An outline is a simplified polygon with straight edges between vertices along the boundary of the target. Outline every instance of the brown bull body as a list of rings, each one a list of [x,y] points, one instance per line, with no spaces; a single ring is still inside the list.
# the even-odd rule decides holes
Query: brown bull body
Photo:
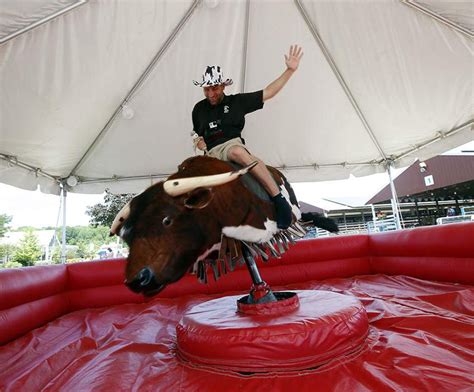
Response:
[[[131,201],[127,215],[115,230],[126,241],[130,248],[126,269],[126,283],[132,290],[149,295],[157,293],[168,284],[178,280],[198,261],[203,260],[214,251],[219,251],[223,242],[227,238],[249,243],[264,244],[272,240],[279,231],[276,226],[273,203],[262,199],[249,189],[241,178],[231,182],[209,188],[197,186],[188,192],[178,196],[170,196],[163,188],[178,179],[207,176],[230,172],[234,169],[229,163],[205,156],[199,156],[185,160],[178,168],[178,172],[170,176],[166,183],[160,182],[150,187]],[[294,222],[301,218],[296,199],[290,186],[283,175],[277,169],[269,168],[279,187],[292,205]],[[321,218],[327,222],[331,231],[337,231],[337,226],[326,218]],[[234,256],[240,255],[238,249]]]

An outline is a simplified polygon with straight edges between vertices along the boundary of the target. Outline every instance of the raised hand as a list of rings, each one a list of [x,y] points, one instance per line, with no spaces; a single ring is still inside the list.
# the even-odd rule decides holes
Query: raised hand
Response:
[[[299,65],[299,63],[304,53],[303,54],[302,48],[297,45],[291,45],[289,51],[288,55],[285,55],[285,61],[287,68],[293,71],[296,71]]]

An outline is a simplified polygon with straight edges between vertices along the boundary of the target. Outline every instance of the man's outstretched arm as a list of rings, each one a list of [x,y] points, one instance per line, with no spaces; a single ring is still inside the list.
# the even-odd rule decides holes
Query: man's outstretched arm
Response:
[[[300,61],[303,55],[302,48],[297,45],[292,45],[289,50],[288,55],[285,55],[285,61],[287,68],[280,76],[266,87],[263,91],[263,101],[270,99],[276,95],[285,85],[290,78],[297,69]]]

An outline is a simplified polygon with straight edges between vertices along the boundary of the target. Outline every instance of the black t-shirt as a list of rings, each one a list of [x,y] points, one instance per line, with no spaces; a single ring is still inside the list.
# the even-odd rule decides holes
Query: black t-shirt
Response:
[[[223,99],[218,105],[212,106],[206,98],[195,105],[192,114],[192,118],[194,130],[199,136],[203,136],[208,150],[233,138],[240,137],[245,124],[245,115],[263,107],[263,89],[255,92],[232,95],[224,95]]]

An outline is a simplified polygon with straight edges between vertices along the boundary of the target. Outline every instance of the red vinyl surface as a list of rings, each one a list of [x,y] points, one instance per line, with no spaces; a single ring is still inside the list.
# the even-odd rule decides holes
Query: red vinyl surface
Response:
[[[124,260],[94,262],[63,266],[39,267],[0,271],[0,345],[0,391],[260,391],[473,391],[474,335],[474,224],[454,224],[445,226],[385,233],[374,235],[344,236],[298,243],[281,259],[261,266],[261,275],[276,290],[321,290],[353,296],[363,304],[369,320],[369,335],[360,350],[310,370],[260,375],[203,368],[180,360],[176,354],[176,326],[186,311],[206,301],[230,295],[247,294],[251,283],[247,271],[239,270],[206,285],[198,284],[194,276],[187,276],[150,301],[130,292],[122,285]]]
[[[472,368],[474,357],[474,295],[472,287],[450,283],[436,283],[409,277],[393,277],[374,275],[292,285],[286,288],[328,290],[355,296],[365,305],[370,324],[370,338],[365,348],[354,357],[349,357],[310,371],[290,372],[283,376],[270,374],[257,376],[235,373],[211,372],[179,362],[175,354],[176,326],[184,312],[193,306],[218,296],[197,295],[168,299],[157,298],[147,303],[122,305],[72,312],[0,348],[0,390],[5,391],[221,391],[316,391],[469,391],[474,383]]]

